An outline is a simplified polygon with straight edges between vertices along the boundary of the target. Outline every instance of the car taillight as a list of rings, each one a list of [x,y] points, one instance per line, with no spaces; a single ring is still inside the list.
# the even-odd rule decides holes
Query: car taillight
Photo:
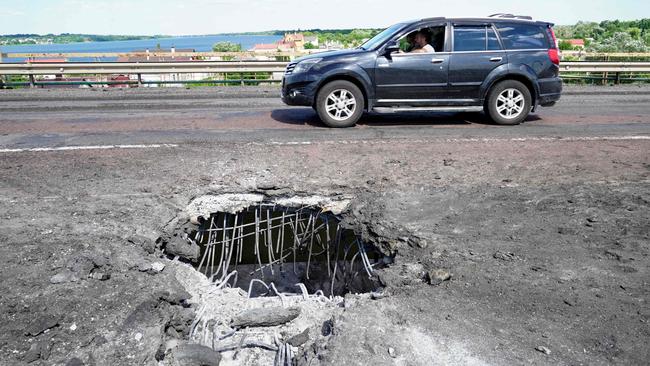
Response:
[[[548,54],[551,61],[553,63],[556,65],[558,65],[560,64],[560,60],[559,53],[558,49],[554,48],[548,50]]]
[[[549,25],[548,29],[552,39],[553,43],[553,47],[548,50],[548,54],[550,59],[554,64],[559,65],[560,63],[560,59],[557,41],[553,28]]]

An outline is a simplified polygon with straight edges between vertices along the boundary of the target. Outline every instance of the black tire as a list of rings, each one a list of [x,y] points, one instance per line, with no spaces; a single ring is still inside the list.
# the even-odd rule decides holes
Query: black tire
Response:
[[[503,125],[517,125],[524,121],[531,111],[532,98],[529,89],[521,82],[514,80],[506,80],[500,82],[493,86],[489,93],[485,107],[485,111],[496,124]],[[513,94],[509,94],[511,90]]]
[[[363,93],[356,85],[350,82],[342,80],[337,80],[328,83],[321,88],[317,96],[315,108],[322,122],[329,127],[341,128],[354,126],[362,116],[365,106]],[[338,98],[345,95],[345,100],[338,104],[331,97]],[[348,102],[354,102],[354,108],[349,107],[352,104],[345,104]],[[328,113],[328,106],[330,110]]]

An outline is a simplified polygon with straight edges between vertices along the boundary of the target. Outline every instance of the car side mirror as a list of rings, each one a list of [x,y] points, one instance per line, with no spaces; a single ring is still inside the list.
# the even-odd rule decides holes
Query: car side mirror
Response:
[[[389,55],[394,52],[400,51],[400,45],[398,41],[390,41],[386,46],[384,49],[385,55]]]

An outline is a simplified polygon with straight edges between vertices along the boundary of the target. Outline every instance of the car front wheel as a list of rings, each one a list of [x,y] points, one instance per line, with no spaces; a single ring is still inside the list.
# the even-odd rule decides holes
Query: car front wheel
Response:
[[[316,106],[316,110],[323,123],[330,127],[349,127],[354,126],[361,117],[364,109],[364,98],[360,89],[354,84],[350,82],[342,80],[338,80],[329,83],[322,87],[317,96]]]
[[[529,89],[521,82],[514,80],[506,80],[495,85],[490,92],[486,106],[486,112],[495,123],[502,125],[516,125],[522,123],[531,111],[531,95]]]

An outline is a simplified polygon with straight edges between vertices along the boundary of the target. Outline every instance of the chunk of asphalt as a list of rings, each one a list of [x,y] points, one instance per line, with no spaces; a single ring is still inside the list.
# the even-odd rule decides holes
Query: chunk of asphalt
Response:
[[[309,341],[309,328],[306,328],[304,331],[288,339],[287,342],[288,343],[292,346],[297,347],[302,345],[308,341]]]
[[[165,247],[165,250],[168,255],[177,256],[184,258],[193,262],[198,261],[200,256],[200,249],[199,245],[193,243],[189,243],[185,240],[179,237],[172,237]]]
[[[59,318],[51,315],[43,315],[38,318],[28,326],[24,334],[27,336],[37,336],[46,331],[55,327],[59,326]]]
[[[429,271],[427,274],[427,279],[430,285],[438,285],[445,281],[446,281],[450,280],[451,276],[451,275],[447,270],[441,269],[436,269]]]
[[[170,361],[169,365],[180,366],[219,366],[221,359],[221,354],[206,346],[195,344],[181,344],[171,350],[170,360],[165,359],[165,361]]]
[[[287,323],[293,320],[299,316],[301,311],[299,307],[282,308],[284,307],[269,307],[267,308],[259,308],[247,310],[235,316],[232,321],[232,326],[239,328],[252,327],[266,327],[279,325]]]
[[[58,284],[72,282],[76,282],[80,279],[79,278],[75,273],[71,271],[66,269],[66,270],[56,274],[50,278],[50,283],[54,284]]]
[[[24,362],[29,363],[33,362],[39,359],[48,360],[50,353],[50,348],[49,341],[40,341],[32,344],[30,348],[24,356],[23,359]]]
[[[76,357],[69,359],[65,366],[83,366],[85,365],[83,361],[80,359]]]

